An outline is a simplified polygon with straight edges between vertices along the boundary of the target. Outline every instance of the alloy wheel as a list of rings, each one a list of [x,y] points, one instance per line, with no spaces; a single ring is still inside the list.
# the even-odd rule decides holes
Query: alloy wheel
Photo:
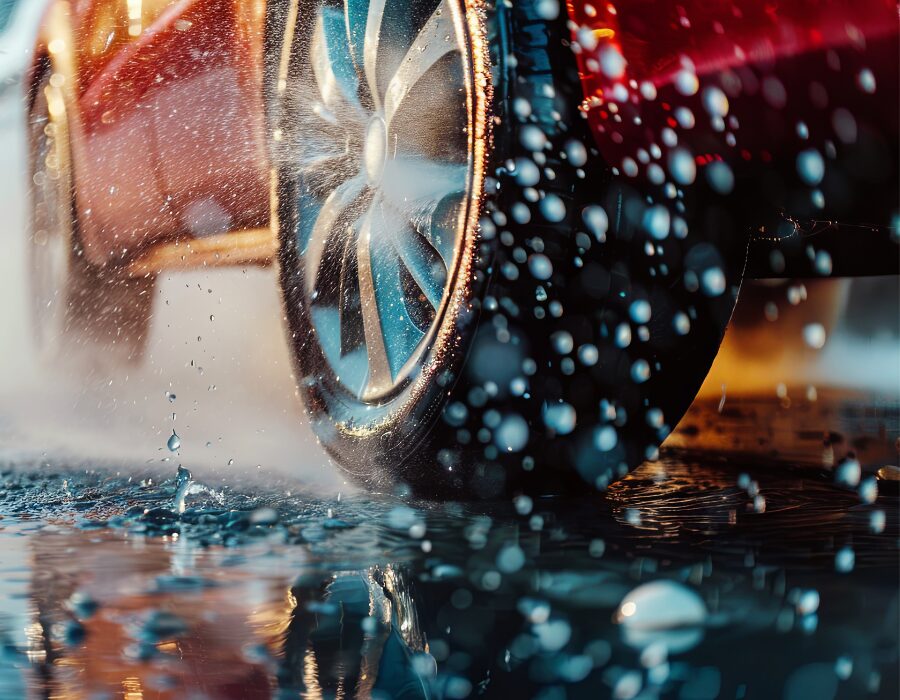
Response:
[[[314,331],[332,372],[347,391],[363,402],[378,402],[405,385],[421,364],[438,325],[450,291],[464,236],[466,211],[472,177],[471,141],[468,127],[470,86],[464,17],[453,0],[404,3],[348,0],[342,5],[320,4],[311,15],[304,73],[296,87],[301,108],[295,165],[299,171],[300,193],[297,239],[305,298]]]

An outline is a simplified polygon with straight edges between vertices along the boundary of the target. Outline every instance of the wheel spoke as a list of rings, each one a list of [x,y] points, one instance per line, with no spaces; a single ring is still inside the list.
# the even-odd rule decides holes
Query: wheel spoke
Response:
[[[343,213],[347,208],[361,193],[365,183],[361,177],[357,177],[345,182],[332,192],[325,201],[320,210],[310,233],[304,253],[304,260],[306,293],[312,295],[315,291],[325,250]]]
[[[380,393],[391,386],[392,380],[378,305],[376,301],[375,280],[371,252],[371,223],[373,213],[371,207],[363,221],[358,240],[357,255],[364,335],[369,364],[369,371],[363,397]]]
[[[419,232],[438,254],[442,260],[446,269],[451,271],[456,248],[457,234],[460,224],[459,218],[466,201],[465,192],[457,192],[447,196],[438,203],[433,211],[429,225],[423,225],[418,228]]]
[[[383,19],[384,15],[386,0],[370,0],[368,8],[364,39],[364,71],[375,109],[381,109],[381,96],[378,86],[377,69]]]
[[[436,311],[439,307],[443,296],[444,287],[446,280],[446,268],[441,258],[437,255],[430,251],[430,247],[412,226],[406,223],[398,222],[398,227],[394,233],[396,249],[401,260],[429,303]]]
[[[400,273],[400,264],[380,203],[376,201],[371,207],[361,228],[357,251],[364,333],[370,362],[370,374],[366,390],[369,395],[381,393],[392,385],[393,381],[424,336],[409,315]]]
[[[416,37],[387,86],[384,105],[385,122],[390,126],[395,113],[407,95],[420,79],[445,55],[458,49],[452,11],[446,0],[442,0]]]
[[[392,115],[388,138],[394,157],[416,156],[439,162],[465,162],[468,154],[468,140],[465,79],[463,69],[458,60],[440,60],[412,89]]]
[[[319,13],[310,48],[310,58],[318,88],[324,105],[333,114],[339,115],[348,108],[358,112],[362,112],[358,97],[358,77],[345,37],[346,30],[343,13],[332,7],[322,7]]]

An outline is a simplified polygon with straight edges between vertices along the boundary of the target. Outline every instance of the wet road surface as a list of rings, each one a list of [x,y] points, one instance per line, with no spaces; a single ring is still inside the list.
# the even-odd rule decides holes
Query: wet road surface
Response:
[[[3,464],[0,514],[0,696],[99,698],[435,697],[646,698],[894,698],[898,692],[898,501],[896,476],[898,412],[895,401],[821,390],[813,402],[799,389],[785,396],[698,401],[657,462],[649,463],[599,496],[577,500],[517,498],[512,504],[441,504],[410,502],[400,495],[316,497],[295,482],[230,478],[226,484],[202,484],[169,462],[143,466],[128,477],[106,468]]]

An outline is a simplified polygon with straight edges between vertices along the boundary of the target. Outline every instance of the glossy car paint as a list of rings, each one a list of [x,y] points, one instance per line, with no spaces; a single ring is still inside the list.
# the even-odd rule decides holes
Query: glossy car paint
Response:
[[[152,241],[180,236],[199,237],[267,225],[269,196],[261,94],[263,3],[250,0],[169,0],[158,3],[146,26],[129,19],[125,0],[79,0],[71,4],[59,3],[53,8],[63,20],[50,25],[43,46],[54,57],[65,51],[74,71],[67,109],[70,126],[79,235],[86,257],[94,263],[127,259]],[[66,46],[66,30],[70,33],[72,47]]]
[[[743,190],[732,206],[744,224],[761,228],[780,218],[805,217],[885,224],[897,211],[896,175],[890,169],[897,142],[897,5],[885,0],[794,0],[779,2],[686,0],[678,4],[639,0],[595,4],[578,0],[567,4],[585,95],[584,107],[601,153],[613,167],[621,168],[625,158],[641,163],[641,152],[661,142],[662,129],[678,127],[679,107],[691,109],[693,126],[679,130],[680,146],[688,146],[700,174],[712,162],[727,161]],[[55,5],[69,24],[74,105],[69,105],[79,236],[91,262],[126,261],[151,242],[174,237],[198,237],[267,225],[270,199],[261,84],[265,0],[146,0],[150,18],[129,19],[127,0],[75,0]],[[825,151],[829,143],[859,151],[850,160],[868,171],[851,182],[824,180],[825,207],[810,204],[813,187],[795,187],[797,155],[811,144]],[[834,128],[849,110],[863,146],[850,142],[847,124]],[[60,39],[58,21],[45,32],[42,51]],[[641,165],[635,184],[645,185],[646,171]],[[869,91],[869,75],[878,89]]]
[[[687,0],[675,4],[650,0],[625,0],[615,3],[569,2],[568,11],[585,94],[584,109],[604,158],[638,185],[647,186],[651,171],[647,154],[656,146],[662,149],[660,160],[664,169],[676,146],[692,154],[699,181],[712,163],[726,163],[734,174],[736,195],[729,204],[744,225],[757,229],[770,228],[777,218],[826,220],[886,226],[897,213],[898,35],[897,3],[890,0],[793,0],[780,2]],[[802,154],[815,150],[827,164],[820,182],[815,174],[801,177]],[[638,172],[627,173],[631,161]]]

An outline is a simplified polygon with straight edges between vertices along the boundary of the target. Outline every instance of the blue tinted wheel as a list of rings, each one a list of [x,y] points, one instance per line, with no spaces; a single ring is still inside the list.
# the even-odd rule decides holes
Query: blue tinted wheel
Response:
[[[517,493],[579,493],[604,486],[650,456],[686,410],[709,368],[734,304],[747,244],[744,233],[729,231],[704,203],[684,207],[691,235],[648,229],[649,201],[602,160],[581,111],[582,95],[563,4],[541,0],[478,4],[447,0],[308,0],[291,12],[289,4],[270,6],[268,101],[276,167],[281,276],[287,322],[302,396],[320,441],[344,470],[373,489],[388,489],[402,482],[422,496],[494,498]]]

